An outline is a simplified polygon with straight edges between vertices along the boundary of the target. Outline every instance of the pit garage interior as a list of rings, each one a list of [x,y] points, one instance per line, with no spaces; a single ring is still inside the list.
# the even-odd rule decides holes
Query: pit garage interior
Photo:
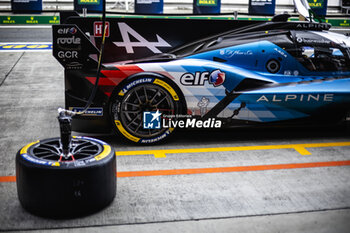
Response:
[[[16,152],[24,145],[39,139],[57,137],[59,133],[59,125],[57,121],[57,108],[64,106],[64,69],[55,59],[50,48],[52,40],[50,25],[4,25],[0,26],[0,219],[0,231],[7,232],[218,232],[276,232],[341,233],[350,232],[350,141],[349,132],[342,127],[308,128],[250,128],[191,130],[182,129],[165,144],[149,146],[136,146],[124,143],[117,136],[105,135],[88,135],[102,140],[108,143],[115,149],[117,158],[117,194],[111,205],[96,213],[83,217],[71,219],[51,219],[38,217],[29,213],[22,208],[17,197],[15,159]],[[188,11],[189,1],[181,1],[180,8],[173,2],[164,0],[166,11],[171,12]],[[349,16],[341,12],[340,1],[329,1],[331,14],[341,14],[349,21]],[[233,6],[222,1],[225,9],[246,10],[248,1],[241,1]],[[291,1],[280,1],[286,4],[280,4],[275,9],[292,10]],[[331,30],[345,34],[350,33],[349,27],[333,27]],[[57,5],[59,9],[72,7],[64,2]],[[1,1],[4,10],[10,1]],[[72,135],[86,135],[75,131]],[[27,47],[14,47],[27,43]],[[10,15],[5,12],[0,15]]]

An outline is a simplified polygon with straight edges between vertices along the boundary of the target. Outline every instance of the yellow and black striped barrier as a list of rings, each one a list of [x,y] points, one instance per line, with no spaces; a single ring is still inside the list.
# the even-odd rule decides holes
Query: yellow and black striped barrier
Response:
[[[44,51],[51,50],[52,48],[52,43],[0,43],[0,51]]]

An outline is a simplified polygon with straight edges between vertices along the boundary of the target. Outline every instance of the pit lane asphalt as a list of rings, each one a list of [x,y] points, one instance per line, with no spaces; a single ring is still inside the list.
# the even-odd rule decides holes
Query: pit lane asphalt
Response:
[[[49,52],[1,52],[0,59],[0,177],[9,179],[0,179],[0,231],[21,231],[32,230],[45,233],[49,229],[55,229],[53,232],[166,232],[326,232],[347,232],[350,228],[350,165],[306,168],[229,171],[217,171],[213,173],[180,173],[173,175],[130,176],[117,178],[117,197],[111,205],[98,213],[85,217],[69,220],[53,220],[36,217],[23,210],[17,198],[16,185],[11,177],[15,176],[15,153],[23,146],[35,140],[59,136],[59,131],[56,117],[57,108],[64,106],[64,90],[63,69]],[[293,148],[286,149],[221,151],[190,153],[189,151],[166,154],[166,157],[155,157],[150,151],[169,149],[247,147],[317,143],[349,142],[350,138],[343,129],[250,129],[191,131],[181,131],[166,144],[157,146],[139,147],[124,144],[115,136],[95,136],[112,144],[117,152],[146,150],[144,154],[117,157],[117,171],[121,173],[133,171],[174,171],[184,169],[195,170],[209,168],[245,167],[287,164],[317,164],[321,162],[350,161],[350,146],[307,147],[308,155],[303,155]]]

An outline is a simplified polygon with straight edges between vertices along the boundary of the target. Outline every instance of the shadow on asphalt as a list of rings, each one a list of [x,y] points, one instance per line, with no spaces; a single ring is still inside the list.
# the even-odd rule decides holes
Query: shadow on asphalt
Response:
[[[225,144],[230,145],[235,144],[237,147],[239,143],[246,144],[256,143],[257,144],[278,144],[309,143],[316,141],[318,142],[323,140],[332,141],[342,141],[350,139],[350,132],[344,126],[337,126],[335,127],[295,127],[291,128],[287,127],[260,127],[238,128],[212,129],[180,129],[166,141],[162,143],[156,144],[156,146],[168,147],[176,147],[177,145],[186,146],[214,146],[219,144],[225,146]],[[101,139],[114,146],[127,147],[139,146],[139,147],[148,145],[139,145],[127,142],[118,136],[112,135],[97,135],[99,136],[90,135],[94,137]],[[152,144],[147,146],[152,147]]]

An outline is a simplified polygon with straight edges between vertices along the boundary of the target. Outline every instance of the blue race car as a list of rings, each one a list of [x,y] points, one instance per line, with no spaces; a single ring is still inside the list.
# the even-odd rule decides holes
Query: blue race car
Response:
[[[299,22],[287,22],[287,16],[278,16],[270,22],[238,22],[219,20],[215,21],[175,19],[171,20],[113,19],[108,20],[107,29],[106,55],[101,73],[98,92],[92,105],[85,114],[73,120],[73,129],[77,131],[94,132],[115,132],[129,141],[137,143],[154,143],[164,140],[177,128],[215,128],[263,124],[281,124],[285,125],[304,124],[332,124],[343,122],[348,118],[350,110],[350,37],[328,31],[331,25],[323,23]],[[65,23],[54,27],[54,55],[66,69],[65,75],[66,93],[66,107],[74,111],[80,111],[84,106],[96,80],[96,61],[101,33],[100,20],[91,18],[69,17]],[[174,33],[173,25],[181,25],[184,34]]]

